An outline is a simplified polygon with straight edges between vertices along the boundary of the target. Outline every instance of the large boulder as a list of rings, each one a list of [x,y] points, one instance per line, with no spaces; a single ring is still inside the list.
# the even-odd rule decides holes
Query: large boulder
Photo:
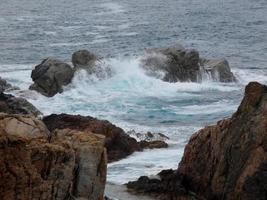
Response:
[[[177,44],[169,47],[159,48],[147,49],[144,56],[141,59],[141,67],[145,70],[148,75],[156,77],[168,82],[175,82],[180,81],[182,82],[187,81],[194,82],[198,82],[202,81],[205,77],[210,75],[215,81],[227,82],[231,82],[236,80],[233,74],[230,69],[228,62],[224,59],[214,60],[208,60],[200,58],[198,50],[192,49],[185,49],[182,45]]]
[[[42,114],[39,110],[25,99],[17,97],[15,97],[12,95],[8,94],[0,93],[0,112],[2,112],[12,114],[31,114],[35,116],[38,116]]]
[[[183,157],[176,172],[180,176],[174,179],[180,180],[178,186],[170,182],[169,188],[176,187],[178,192],[181,184],[186,189],[188,193],[193,193],[200,199],[215,199],[234,200],[238,199],[247,200],[263,200],[267,198],[267,172],[266,174],[267,165],[267,87],[256,82],[251,82],[246,86],[245,95],[236,113],[230,118],[219,121],[216,125],[208,126],[194,134],[190,139],[189,143],[186,145]],[[164,194],[175,194],[171,189]],[[180,199],[179,193],[172,199]],[[138,186],[145,190],[140,184]]]
[[[63,91],[63,86],[64,86],[70,83],[74,75],[74,71],[71,67],[71,66],[63,62],[56,59],[49,58],[44,60],[43,60],[41,64],[37,65],[34,69],[31,74],[31,77],[34,82],[35,83],[30,86],[30,89],[35,90],[40,93],[48,97],[51,97],[58,93],[64,92]]]
[[[52,133],[48,131],[42,122],[32,116],[22,115],[13,115],[1,114],[0,125],[0,191],[1,199],[10,199],[31,200],[44,199],[53,200],[74,199],[103,200],[106,177],[106,169],[107,165],[106,152],[104,145],[104,137],[92,133],[90,134],[84,132],[74,131],[68,129],[62,130],[58,130]]]
[[[131,154],[135,151],[140,151],[141,147],[135,139],[128,136],[121,128],[117,127],[109,122],[104,120],[100,120],[89,116],[72,115],[64,114],[52,114],[52,115],[44,117],[43,120],[46,125],[50,131],[57,129],[64,129],[68,128],[73,130],[77,130],[85,132],[92,132],[98,134],[105,135],[105,147],[107,148],[108,158],[109,162],[115,161],[126,157]]]

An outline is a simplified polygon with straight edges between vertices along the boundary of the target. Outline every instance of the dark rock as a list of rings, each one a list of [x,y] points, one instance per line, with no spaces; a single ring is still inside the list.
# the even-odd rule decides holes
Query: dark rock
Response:
[[[72,62],[75,69],[76,70],[81,68],[83,69],[92,70],[90,69],[94,66],[97,59],[96,55],[95,55],[87,50],[83,49],[84,50],[80,50],[73,53],[72,58]]]
[[[228,63],[225,59],[213,60],[209,60],[203,59],[199,57],[199,52],[196,50],[185,49],[185,48],[178,44],[173,46],[162,48],[157,48],[146,50],[145,54],[141,60],[141,65],[148,75],[156,77],[168,82],[186,81],[199,82],[206,76],[211,76],[213,80],[217,81],[226,82],[231,82],[236,81],[236,79],[231,71]]]
[[[137,181],[134,181],[127,183],[127,187],[129,190],[129,192],[135,192],[145,194],[149,194],[159,199],[166,200],[181,200],[198,199],[191,192],[190,193],[186,187],[186,181],[183,176],[184,175],[179,174],[176,170],[163,170],[158,174],[156,178],[150,178],[146,176],[144,176],[140,177]]]
[[[70,83],[74,75],[74,71],[71,67],[71,66],[65,63],[55,59],[49,58],[44,60],[43,60],[41,64],[37,65],[33,71],[32,72],[31,77],[34,82],[34,84],[30,86],[30,89],[35,90],[44,95],[48,97],[51,97],[58,93],[64,92],[63,91],[63,86],[64,86]]]
[[[67,128],[75,130],[92,132],[98,134],[104,135],[106,137],[105,142],[105,147],[107,148],[108,158],[109,162],[115,161],[126,157],[131,154],[135,151],[140,151],[141,149],[139,145],[135,139],[130,137],[120,128],[114,125],[107,121],[101,120],[88,116],[86,117],[78,115],[58,114],[60,115],[52,114],[52,115],[44,117],[43,121],[47,126],[50,131],[57,129],[65,129]]]
[[[39,110],[25,99],[16,97],[13,96],[8,94],[0,93],[0,112],[2,112],[12,114],[31,114],[35,116],[38,116],[42,114]]]
[[[16,90],[20,88],[16,87],[15,87],[10,84],[5,80],[0,77],[0,93],[1,93],[7,90]]]
[[[139,143],[141,148],[145,149],[146,148],[150,149],[159,148],[167,148],[168,146],[168,144],[164,141],[157,140],[155,141],[140,141]]]
[[[213,80],[216,80],[222,82],[235,82],[236,80],[235,76],[234,75],[231,71],[228,61],[225,59],[221,59],[207,60],[203,59],[201,64],[205,69],[209,73],[210,73]]]

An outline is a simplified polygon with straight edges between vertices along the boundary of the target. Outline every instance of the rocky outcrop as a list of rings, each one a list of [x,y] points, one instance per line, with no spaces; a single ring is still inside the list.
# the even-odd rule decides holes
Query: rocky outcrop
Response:
[[[37,65],[32,72],[31,77],[34,82],[35,83],[30,86],[30,89],[35,90],[40,93],[48,97],[51,97],[58,93],[61,93],[63,90],[63,86],[64,86],[70,83],[74,75],[74,71],[71,67],[71,66],[61,61],[55,59],[49,58],[44,60],[43,60],[41,64]]]
[[[46,199],[50,200],[79,199],[102,200],[106,178],[106,152],[104,146],[104,140],[103,136],[76,131],[68,130],[58,130],[51,134],[42,122],[30,115],[21,115],[1,114],[0,119],[0,193],[1,199],[14,199],[29,200]]]
[[[31,114],[35,116],[38,116],[42,114],[40,111],[25,99],[17,97],[15,97],[12,95],[1,93],[0,94],[0,112],[2,112],[12,114]]]
[[[237,111],[231,118],[220,121],[215,125],[206,127],[193,135],[186,146],[183,158],[179,165],[177,172],[180,177],[174,179],[180,182],[187,192],[192,192],[200,199],[216,199],[235,200],[239,199],[246,200],[252,200],[256,199],[263,200],[267,198],[266,192],[267,190],[267,173],[266,175],[267,160],[267,87],[256,82],[250,82],[245,89],[245,95]],[[180,199],[180,195],[175,195],[174,191],[167,191],[168,195],[173,195],[175,199]],[[175,183],[171,183],[170,187],[177,188],[179,192],[181,185],[175,186]],[[162,176],[160,180],[156,185],[164,183]],[[146,190],[146,186],[140,186],[142,190]]]
[[[161,48],[148,49],[144,55],[141,60],[141,65],[148,75],[156,77],[168,82],[186,81],[199,82],[206,76],[211,76],[214,80],[224,82],[231,82],[236,80],[232,72],[231,71],[228,63],[225,59],[221,60],[212,60],[200,59],[198,50],[192,49],[185,49],[182,45],[177,44],[169,47]]]
[[[73,130],[77,130],[85,132],[92,132],[98,134],[104,135],[106,137],[105,142],[105,147],[107,148],[108,158],[109,162],[115,161],[126,157],[131,154],[135,151],[140,151],[141,149],[139,145],[135,139],[128,136],[121,128],[117,127],[109,122],[104,120],[99,120],[95,118],[88,116],[86,117],[78,115],[59,114],[61,115],[52,114],[52,115],[44,117],[43,121],[47,126],[50,131],[57,129],[64,129],[68,128]]]

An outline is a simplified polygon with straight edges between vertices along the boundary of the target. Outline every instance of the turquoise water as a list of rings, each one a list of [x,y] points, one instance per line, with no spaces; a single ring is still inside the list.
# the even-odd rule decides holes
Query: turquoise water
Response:
[[[202,1],[194,0],[187,1],[175,0],[164,1],[160,0],[138,1],[119,0],[115,1],[105,0],[85,0],[71,1],[63,0],[53,1],[11,0],[7,2],[0,1],[0,76],[20,87],[14,94],[26,98],[41,110],[44,114],[57,113],[70,113],[86,115],[107,119],[128,131],[133,129],[140,132],[154,131],[163,133],[169,136],[170,148],[162,150],[148,150],[140,153],[136,153],[128,158],[109,165],[108,181],[121,184],[134,179],[141,175],[152,175],[163,169],[176,167],[182,155],[184,146],[193,132],[206,125],[214,123],[218,120],[231,115],[236,109],[242,97],[244,86],[250,81],[256,80],[267,84],[267,71],[266,67],[267,59],[267,2],[263,0],[251,1],[247,0],[241,1],[226,0],[222,1],[206,0]],[[139,60],[145,48],[159,46],[166,46],[178,42],[189,48],[197,48],[203,57],[226,57],[230,64],[239,82],[226,84],[205,80],[201,83],[167,83],[155,78],[146,76],[139,66]],[[112,77],[102,80],[83,71],[76,74],[72,83],[64,89],[64,93],[56,95],[52,98],[47,98],[27,89],[31,83],[30,74],[32,68],[44,58],[51,56],[70,62],[71,55],[76,49],[86,48],[104,57],[105,66],[110,66],[114,73]]]

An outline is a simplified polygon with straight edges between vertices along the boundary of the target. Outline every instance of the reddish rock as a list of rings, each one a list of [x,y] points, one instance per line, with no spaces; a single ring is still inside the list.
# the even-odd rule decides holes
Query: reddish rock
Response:
[[[106,177],[106,169],[107,165],[106,152],[104,145],[104,136],[91,133],[92,134],[66,129],[58,130],[52,134],[47,130],[42,122],[30,115],[14,115],[1,113],[0,121],[0,199],[7,200],[19,199],[20,200],[37,200],[42,199],[53,200],[78,199],[103,200]]]
[[[128,136],[121,128],[117,127],[109,122],[104,120],[99,120],[95,118],[88,116],[86,117],[78,115],[58,114],[60,115],[52,114],[52,115],[44,117],[43,121],[47,126],[50,131],[57,129],[65,129],[67,128],[75,130],[92,132],[98,134],[104,135],[106,137],[105,142],[105,147],[107,148],[108,158],[109,162],[115,161],[126,157],[131,154],[135,151],[140,151],[141,149],[139,145],[135,139]]]
[[[262,200],[267,198],[267,175],[266,171],[267,163],[267,87],[256,82],[251,82],[246,86],[245,95],[237,111],[231,118],[220,121],[215,125],[207,127],[194,134],[191,138],[185,149],[184,155],[178,169],[179,173],[183,174],[190,182],[189,187],[200,195],[210,199],[225,199],[234,200],[238,199],[247,200],[254,200],[252,199]]]
[[[159,180],[143,178],[127,185],[132,189],[139,192],[144,192],[161,197],[172,196],[168,199],[178,200],[183,199],[201,199],[214,200],[218,199],[227,200],[267,200],[267,87],[256,82],[250,82],[245,89],[245,95],[236,113],[231,118],[220,121],[215,125],[206,127],[193,134],[185,148],[184,155],[179,165],[176,175],[166,174],[161,175]],[[180,193],[181,188],[185,189],[187,197]],[[171,175],[174,179],[167,179]],[[194,193],[194,198],[189,196]],[[168,187],[164,189],[164,185],[168,185]]]

